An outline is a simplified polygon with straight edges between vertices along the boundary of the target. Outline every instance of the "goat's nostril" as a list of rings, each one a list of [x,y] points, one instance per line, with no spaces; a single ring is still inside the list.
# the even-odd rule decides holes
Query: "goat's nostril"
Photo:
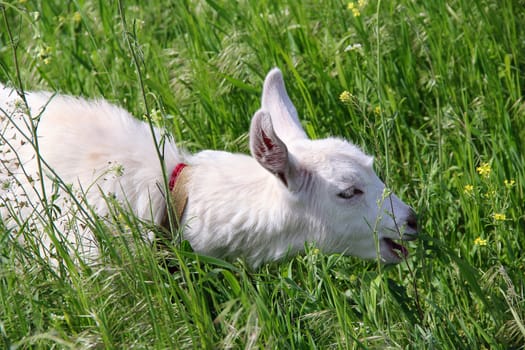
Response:
[[[407,226],[415,231],[419,230],[418,229],[417,218],[417,216],[414,210],[411,209],[407,218]]]

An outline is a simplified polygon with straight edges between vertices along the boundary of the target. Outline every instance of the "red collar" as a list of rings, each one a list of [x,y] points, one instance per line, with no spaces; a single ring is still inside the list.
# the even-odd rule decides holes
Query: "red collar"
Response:
[[[171,206],[168,202],[168,207],[172,210],[174,215],[173,219],[176,220],[170,225],[170,216],[167,211],[163,220],[162,221],[162,226],[169,230],[178,228],[181,222],[183,214],[185,210],[188,199],[187,184],[189,175],[187,170],[191,168],[183,163],[178,163],[173,170],[169,179],[169,189]]]
[[[187,165],[183,163],[178,163],[172,172],[169,181],[169,190],[172,191],[179,176],[182,171]]]

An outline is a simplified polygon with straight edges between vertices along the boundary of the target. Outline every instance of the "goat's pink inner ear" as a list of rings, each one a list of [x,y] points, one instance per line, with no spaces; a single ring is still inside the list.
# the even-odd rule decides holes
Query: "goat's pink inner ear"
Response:
[[[274,131],[272,120],[269,114],[264,111],[260,110],[253,116],[250,132],[250,148],[254,157],[265,169],[274,174],[287,186],[288,186],[289,158],[287,147]]]
[[[263,129],[261,132],[262,139],[265,145],[268,150],[268,151],[272,151],[272,150],[274,147],[274,145],[272,141],[266,134]]]
[[[265,147],[265,151],[264,153],[266,157],[266,161],[272,165],[277,165],[279,168],[279,165],[273,163],[278,162],[282,162],[282,157],[279,153],[274,157],[272,152],[276,146],[276,145],[268,135],[261,129],[261,138],[263,143]],[[288,182],[285,173],[281,171],[276,171],[275,174],[288,188]]]
[[[312,177],[307,171],[300,169],[296,160],[289,152],[285,143],[275,132],[270,114],[263,110],[258,110],[252,119],[250,130],[250,147],[252,155],[262,167],[274,175],[292,192],[300,191],[306,184],[307,186]]]

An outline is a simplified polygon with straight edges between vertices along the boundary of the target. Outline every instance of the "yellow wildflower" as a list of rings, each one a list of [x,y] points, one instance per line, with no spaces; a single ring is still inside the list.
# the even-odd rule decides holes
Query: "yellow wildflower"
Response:
[[[380,106],[376,106],[374,109],[374,113],[377,115],[379,115],[381,112],[381,108]]]
[[[485,198],[490,199],[495,197],[496,196],[496,192],[495,190],[491,190],[489,191],[483,195]]]
[[[358,0],[358,6],[361,8],[365,6],[366,4],[366,0]]]
[[[480,246],[486,246],[487,244],[487,240],[485,239],[481,239],[483,238],[479,237],[474,240],[474,244]]]
[[[80,21],[82,20],[82,16],[81,15],[78,11],[73,14],[73,21],[76,23],[80,23]]]
[[[510,188],[514,186],[515,184],[515,180],[513,179],[509,180],[504,180],[504,184],[506,188]]]
[[[482,177],[487,178],[488,178],[491,172],[491,167],[489,163],[485,162],[480,165],[480,166],[476,168],[476,170]]]
[[[360,15],[360,11],[358,6],[353,2],[349,2],[347,6],[349,10],[351,10],[354,17],[359,17]]]
[[[51,61],[51,48],[47,46],[41,46],[38,52],[38,58],[46,65],[48,65]]]
[[[506,215],[503,213],[495,213],[492,215],[495,221],[505,221],[506,219]]]
[[[352,99],[352,94],[346,90],[342,92],[339,97],[340,101],[344,103],[350,103]]]
[[[40,58],[44,58],[49,55],[49,54],[51,50],[50,48],[46,46],[43,46],[39,48],[38,54]]]
[[[474,190],[474,186],[470,184],[464,186],[464,191],[462,191],[466,194],[472,194],[473,190]]]

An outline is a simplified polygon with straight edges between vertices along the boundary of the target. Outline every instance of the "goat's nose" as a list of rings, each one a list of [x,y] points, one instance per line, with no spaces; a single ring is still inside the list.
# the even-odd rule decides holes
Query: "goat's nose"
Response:
[[[406,220],[406,229],[402,237],[403,240],[407,241],[411,240],[415,240],[417,237],[418,226],[417,223],[417,215],[413,209],[410,209],[409,213]]]
[[[417,232],[418,228],[417,221],[417,216],[416,212],[412,209],[411,208],[408,216],[407,219],[407,227]]]

